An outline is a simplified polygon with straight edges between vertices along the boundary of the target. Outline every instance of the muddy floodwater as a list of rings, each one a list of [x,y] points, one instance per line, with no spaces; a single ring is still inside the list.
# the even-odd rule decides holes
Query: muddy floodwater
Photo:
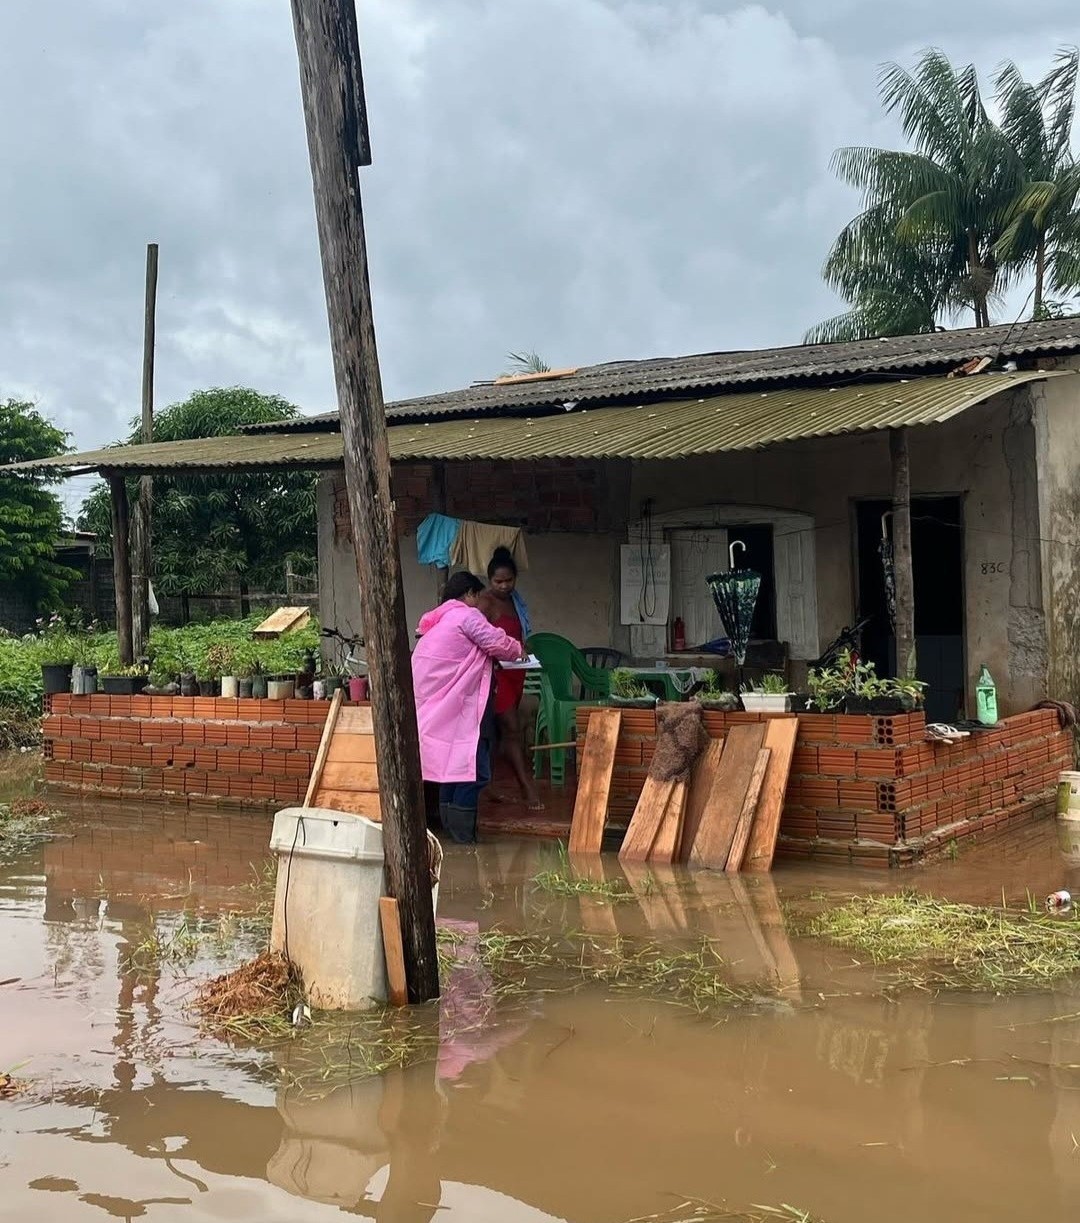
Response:
[[[907,885],[961,901],[1016,902],[1080,882],[1048,826],[899,878],[792,866],[740,884],[712,874],[624,877],[609,854],[601,869],[635,895],[615,903],[595,893],[561,896],[535,885],[536,875],[559,864],[553,847],[515,840],[447,852],[439,911],[461,932],[496,929],[554,937],[573,929],[602,940],[620,934],[677,950],[704,934],[719,941],[734,983],[761,996],[702,1016],[665,998],[590,981],[571,990],[542,988],[523,967],[521,989],[496,996],[481,969],[458,974],[439,1014],[419,1017],[432,1042],[420,1063],[371,1075],[353,1038],[318,1026],[260,1049],[202,1034],[186,1009],[195,982],[250,952],[259,933],[246,923],[267,858],[268,820],[103,806],[76,808],[52,827],[53,838],[0,857],[0,1071],[13,1072],[24,1090],[0,1099],[0,1218],[5,1220],[326,1221],[343,1215],[397,1221],[620,1223],[649,1216],[689,1220],[692,1199],[723,1204],[737,1216],[757,1205],[789,1204],[830,1223],[987,1223],[1076,1218],[1080,1205],[1080,987],[1011,996],[883,992],[881,975],[835,947],[790,935],[791,911],[829,896]]]

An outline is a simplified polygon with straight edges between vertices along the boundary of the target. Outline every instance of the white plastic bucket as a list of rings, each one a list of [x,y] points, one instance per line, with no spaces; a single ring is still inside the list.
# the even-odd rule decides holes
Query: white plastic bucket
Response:
[[[1076,819],[1080,821],[1080,772],[1074,771],[1064,771],[1059,774],[1056,811],[1059,817]]]

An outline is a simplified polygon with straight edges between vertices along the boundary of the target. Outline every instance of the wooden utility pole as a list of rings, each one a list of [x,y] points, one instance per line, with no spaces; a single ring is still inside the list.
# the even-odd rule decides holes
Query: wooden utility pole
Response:
[[[410,1001],[423,1002],[438,996],[439,984],[424,805],[410,660],[410,647],[391,494],[389,452],[371,303],[358,167],[371,164],[354,0],[292,0],[293,14],[344,449],[345,473],[372,692],[373,717],[388,885],[400,908]]]
[[[107,476],[111,496],[113,569],[118,649],[121,665],[127,667],[134,663],[132,621],[132,587],[129,520],[129,502],[124,475],[111,471]]]
[[[136,657],[144,656],[148,648],[150,629],[149,579],[151,563],[152,476],[144,475],[140,478],[138,499],[132,522],[133,607],[132,612],[133,650]],[[142,416],[141,441],[146,444],[153,441],[154,375],[157,283],[158,275],[158,245],[151,243],[147,245],[146,260],[142,394],[141,400]]]
[[[896,675],[901,678],[914,678],[916,673],[914,613],[914,590],[912,556],[910,498],[910,466],[907,428],[893,428],[889,434],[893,487],[893,554],[895,593],[895,621]]]

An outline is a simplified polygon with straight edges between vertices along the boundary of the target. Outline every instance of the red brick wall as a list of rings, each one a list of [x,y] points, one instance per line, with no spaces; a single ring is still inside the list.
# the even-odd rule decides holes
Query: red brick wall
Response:
[[[458,518],[524,527],[533,532],[592,532],[610,529],[602,466],[583,464],[568,460],[499,463],[483,461],[445,465],[446,513]],[[434,476],[431,464],[396,464],[392,471],[392,492],[396,504],[398,535],[412,534],[434,507]],[[351,532],[343,477],[335,483],[334,512],[335,540],[340,543],[350,542]]]
[[[58,787],[116,797],[243,804],[277,808],[303,799],[329,707],[327,702],[133,696],[78,696],[62,694],[52,697],[43,726],[46,781]]]
[[[1062,730],[1053,711],[1036,711],[1006,719],[997,730],[980,732],[954,745],[927,743],[924,719],[922,714],[890,717],[799,715],[799,732],[781,825],[779,851],[786,856],[842,859],[868,865],[904,865],[955,839],[975,833],[987,833],[1052,811],[1058,772],[1074,767],[1073,733]],[[650,711],[624,710],[611,794],[611,811],[628,818],[636,805],[655,746],[656,718]],[[717,738],[736,722],[761,721],[769,715],[705,713],[705,726]],[[589,711],[579,712],[579,733],[584,730]]]

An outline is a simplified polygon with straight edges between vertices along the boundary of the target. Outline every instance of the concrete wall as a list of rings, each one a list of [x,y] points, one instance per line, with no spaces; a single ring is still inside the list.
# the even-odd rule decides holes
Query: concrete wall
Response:
[[[1002,715],[1026,710],[1048,693],[1072,698],[1080,692],[1080,624],[1073,610],[1080,605],[1080,392],[1065,378],[1004,394],[941,425],[912,429],[910,442],[913,496],[962,496],[965,534],[966,653],[970,692],[983,662],[996,678]],[[480,492],[492,505],[491,520],[525,525],[532,566],[521,581],[538,629],[558,632],[584,645],[611,643],[625,649],[628,637],[618,622],[618,547],[648,500],[655,515],[721,503],[805,513],[815,518],[819,636],[823,646],[855,617],[854,501],[891,497],[891,472],[887,436],[876,433],[817,439],[755,452],[722,454],[675,462],[645,462],[580,469],[579,488],[564,519],[572,528],[553,531],[553,508],[565,494],[519,482],[521,495],[513,504],[502,487],[487,491],[492,470],[508,472],[518,464],[459,465],[447,491],[447,512],[479,517],[462,492],[478,483],[468,474],[481,465]],[[334,524],[334,476],[320,485],[320,595],[324,622],[349,632],[359,629],[359,608],[350,542]],[[434,503],[431,478],[410,468],[394,473],[408,614],[413,621],[436,600],[436,576],[416,563],[414,527]],[[578,520],[594,522],[592,533],[584,534]]]
[[[1039,530],[1027,545],[1033,555],[1039,557],[1046,603],[1049,613],[1046,623],[1047,692],[1053,697],[1072,702],[1080,701],[1080,398],[1072,378],[1051,379],[1032,388],[1034,416],[1034,446],[1038,463],[1037,497]]]

